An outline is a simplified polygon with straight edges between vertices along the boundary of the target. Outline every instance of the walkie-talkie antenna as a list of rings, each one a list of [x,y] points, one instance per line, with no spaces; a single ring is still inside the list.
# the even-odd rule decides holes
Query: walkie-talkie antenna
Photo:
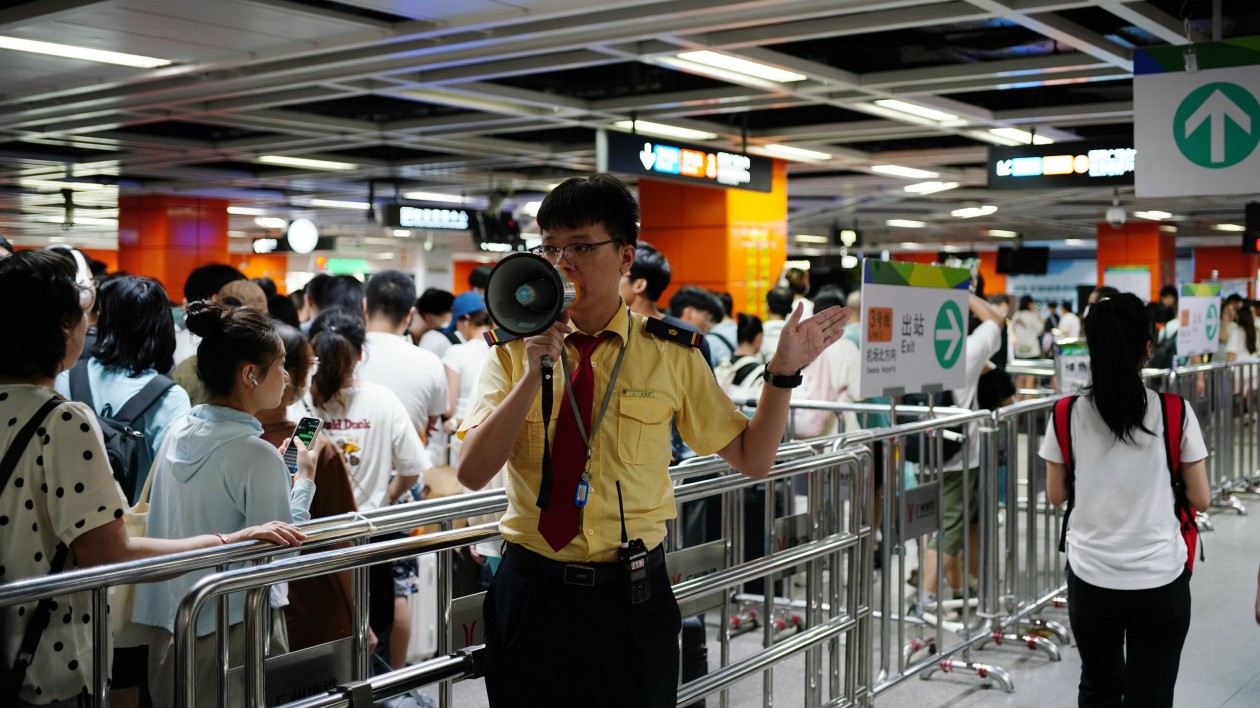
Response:
[[[625,522],[624,509],[619,479],[615,484],[617,492],[619,511],[621,526],[621,543],[623,548],[628,547],[628,536]]]

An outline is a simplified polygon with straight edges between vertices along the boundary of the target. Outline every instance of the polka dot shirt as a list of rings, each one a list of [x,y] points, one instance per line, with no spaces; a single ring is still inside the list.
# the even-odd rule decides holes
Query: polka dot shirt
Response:
[[[88,406],[70,401],[53,410],[36,432],[4,490],[0,492],[0,584],[48,574],[59,543],[70,545],[78,536],[124,515],[125,501],[110,472],[99,427]],[[56,598],[49,627],[45,630],[19,698],[37,704],[70,698],[92,684],[92,609],[90,592]],[[7,450],[14,437],[45,401],[56,394],[48,387],[28,385],[0,385],[0,450]],[[18,652],[21,636],[38,603],[0,607],[5,632],[0,638],[1,662],[10,667]],[[67,570],[76,567],[72,553],[67,560]]]

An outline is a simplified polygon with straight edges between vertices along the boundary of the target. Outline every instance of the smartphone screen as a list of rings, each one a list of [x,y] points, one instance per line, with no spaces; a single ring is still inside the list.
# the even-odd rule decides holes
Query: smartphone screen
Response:
[[[322,426],[322,420],[311,417],[303,417],[297,425],[292,436],[301,440],[308,449]],[[297,446],[291,442],[285,453],[285,463],[292,469],[297,467]]]

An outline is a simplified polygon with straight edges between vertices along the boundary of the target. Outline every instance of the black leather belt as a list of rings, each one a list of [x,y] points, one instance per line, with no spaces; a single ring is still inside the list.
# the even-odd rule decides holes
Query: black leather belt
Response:
[[[624,579],[624,571],[620,563],[614,562],[593,563],[583,562],[566,562],[550,559],[511,542],[505,542],[504,554],[509,557],[534,579],[539,581],[585,586],[592,586]],[[647,568],[653,569],[663,564],[665,557],[663,545],[659,545],[648,553]]]

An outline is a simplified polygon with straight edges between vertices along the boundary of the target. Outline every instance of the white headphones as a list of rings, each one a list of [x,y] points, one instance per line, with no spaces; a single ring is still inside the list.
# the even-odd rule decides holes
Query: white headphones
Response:
[[[260,384],[259,383],[253,374],[248,374],[248,378],[250,381],[254,386],[258,386]]]

